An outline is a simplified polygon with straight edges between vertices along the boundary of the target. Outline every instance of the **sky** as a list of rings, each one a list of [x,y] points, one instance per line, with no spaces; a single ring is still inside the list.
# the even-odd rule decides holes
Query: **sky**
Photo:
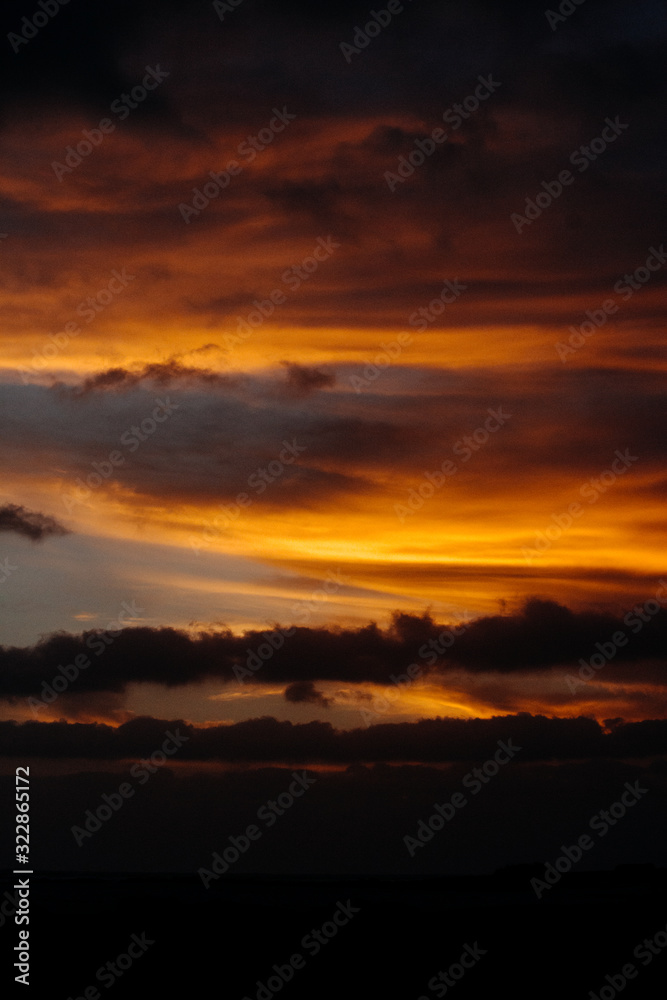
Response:
[[[231,771],[299,763],[332,776],[358,766],[400,783],[403,767],[432,769],[487,757],[502,734],[523,733],[529,749],[517,770],[517,802],[546,760],[583,772],[664,755],[667,729],[664,408],[665,205],[663,132],[665,3],[584,2],[565,17],[522,2],[406,2],[374,19],[365,4],[132,2],[105,6],[66,4],[35,29],[18,1],[5,6],[0,159],[0,389],[2,469],[0,492],[0,746],[9,766],[17,753],[33,754],[49,780],[88,781],[87,772],[147,753],[153,732],[179,720],[192,739],[172,772],[182,781],[229,781]]]

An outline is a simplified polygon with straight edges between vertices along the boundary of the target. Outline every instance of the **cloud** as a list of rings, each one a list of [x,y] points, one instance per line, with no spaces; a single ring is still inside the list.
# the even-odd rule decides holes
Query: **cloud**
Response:
[[[75,396],[82,396],[94,391],[125,391],[146,384],[152,383],[161,387],[177,384],[183,387],[198,387],[202,389],[219,387],[231,389],[249,386],[248,380],[241,376],[217,372],[211,369],[184,364],[180,358],[184,356],[215,352],[224,359],[226,351],[214,343],[187,352],[183,355],[174,355],[164,361],[147,364],[137,369],[114,367],[88,377],[78,386],[69,391]],[[334,386],[336,382],[335,375],[316,368],[282,360],[281,364],[286,370],[285,380],[278,384],[281,391],[286,397],[304,398],[320,388]]]
[[[179,720],[164,720],[139,716],[114,728],[100,723],[34,722],[0,722],[0,756],[120,760],[144,757],[161,744],[165,731],[179,732],[188,737],[178,756],[183,761],[274,762],[278,763],[343,764],[357,762],[417,762],[435,764],[484,760],[495,751],[499,740],[520,748],[521,761],[648,758],[667,754],[667,720],[649,720],[624,724],[616,722],[611,732],[605,732],[600,724],[589,718],[555,718],[523,713],[482,719],[425,718],[416,722],[384,723],[353,730],[335,730],[329,722],[292,723],[266,716],[226,725],[196,727]]]
[[[78,477],[84,480],[119,447],[124,460],[95,494],[101,503],[120,504],[125,514],[145,519],[149,510],[171,507],[176,522],[183,519],[178,504],[207,507],[235,501],[239,493],[249,493],[254,503],[249,516],[256,524],[273,510],[313,510],[324,518],[313,525],[318,535],[329,535],[333,517],[352,545],[369,531],[382,545],[396,526],[396,506],[447,458],[453,461],[459,471],[411,522],[428,518],[435,537],[454,550],[445,572],[480,572],[480,562],[463,539],[488,530],[497,516],[491,497],[504,499],[512,535],[495,565],[504,576],[503,560],[515,563],[523,545],[533,550],[537,532],[554,531],[551,520],[573,501],[582,502],[581,489],[615,461],[615,451],[629,447],[638,460],[590,514],[588,504],[600,493],[588,491],[581,520],[556,548],[569,547],[580,538],[580,528],[626,525],[623,539],[637,557],[635,525],[628,524],[628,509],[637,523],[646,518],[646,489],[664,479],[664,443],[653,432],[661,407],[659,379],[650,373],[632,376],[642,400],[618,410],[629,373],[566,371],[554,388],[553,372],[534,372],[529,380],[509,372],[499,400],[496,371],[465,372],[390,368],[361,395],[345,389],[351,375],[364,371],[360,364],[343,371],[337,388],[311,392],[306,398],[285,393],[273,369],[268,374],[228,375],[173,360],[159,364],[115,367],[87,377],[80,388],[4,385],[0,390],[12,415],[5,432],[8,459],[20,475],[39,481],[45,466],[33,456],[47,452],[60,473],[63,495],[72,497]],[[500,406],[512,417],[479,453],[467,452],[471,462],[460,461],[462,442],[489,418],[488,409]],[[155,409],[157,395],[166,392],[178,408],[142,445],[129,453],[127,442]],[[257,484],[256,473],[278,459],[285,442],[295,440],[302,450],[270,489]],[[393,572],[425,572],[416,556],[412,563],[395,565]],[[587,555],[570,552],[580,575],[586,571]],[[309,384],[331,370],[306,368]],[[360,514],[358,519],[339,518],[344,503]],[[538,558],[522,572],[542,572]],[[209,508],[201,514],[201,529],[212,519]],[[77,518],[82,511],[60,498]],[[600,574],[605,553],[593,565]],[[587,535],[594,550],[596,537]]]
[[[385,631],[373,623],[354,629],[297,626],[286,639],[277,625],[275,648],[266,645],[274,630],[249,630],[238,636],[227,630],[212,630],[191,634],[172,628],[133,627],[124,629],[114,638],[96,629],[77,636],[59,632],[30,648],[0,647],[0,698],[43,697],[44,687],[60,674],[61,665],[74,664],[76,656],[83,655],[90,665],[79,670],[71,694],[95,691],[123,692],[130,684],[148,682],[176,688],[213,678],[235,685],[240,668],[248,684],[285,683],[295,686],[291,700],[308,700],[314,681],[389,684],[393,675],[404,674],[411,662],[420,665],[423,677],[446,681],[449,672],[463,670],[471,675],[546,673],[556,666],[577,673],[579,657],[589,658],[616,633],[623,630],[629,640],[623,645],[613,645],[613,654],[605,667],[605,680],[665,684],[664,650],[667,639],[667,611],[659,610],[643,624],[631,611],[628,623],[610,614],[575,612],[552,601],[532,599],[512,615],[484,616],[457,626],[436,623],[430,615],[395,614],[391,625]],[[271,655],[255,673],[246,666],[259,648],[274,648]],[[96,662],[103,663],[104,669],[95,669]]]
[[[123,391],[140,385],[145,382],[163,386],[171,385],[176,382],[193,385],[198,384],[212,386],[233,384],[235,380],[225,375],[206,369],[185,365],[177,358],[171,358],[166,361],[148,364],[137,370],[131,370],[121,367],[111,368],[86,378],[80,386],[71,391],[74,396],[83,395],[95,391]],[[208,345],[198,350],[202,352],[216,345]]]
[[[234,36],[220,36],[210,7],[195,14],[176,5],[154,27],[165,64],[178,67],[139,112],[106,138],[102,156],[95,154],[54,190],[50,161],[109,111],[110,101],[136,84],[143,58],[143,35],[112,16],[102,35],[96,18],[82,15],[76,24],[87,51],[98,53],[83,64],[69,57],[68,11],[50,23],[51,51],[29,43],[4,71],[7,122],[30,120],[31,130],[6,128],[7,217],[37,263],[41,280],[69,289],[69,259],[54,252],[64,232],[88,257],[93,246],[136,260],[144,295],[134,307],[149,324],[188,315],[188,303],[219,302],[227,319],[275,286],[283,269],[304,258],[303,241],[339,228],[347,246],[322,283],[317,275],[279,310],[282,319],[302,325],[350,323],[375,329],[384,318],[400,325],[440,278],[443,248],[451,273],[475,285],[460,317],[467,324],[548,322],[573,309],[573,293],[580,297],[579,323],[586,308],[595,308],[631,264],[628,247],[644,252],[654,230],[654,205],[661,189],[659,137],[654,126],[654,106],[663,94],[664,29],[643,34],[628,13],[577,12],[577,24],[592,17],[587,35],[570,48],[564,32],[550,33],[543,18],[515,18],[511,12],[473,4],[469,10],[409,10],[405,30],[387,32],[347,66],[338,45],[353,34],[358,11],[340,9],[322,18],[299,13],[300,33],[295,37],[282,8],[261,24],[236,18]],[[298,118],[265,156],[243,163],[244,173],[197,218],[198,233],[183,224],[176,208],[265,121],[278,92]],[[628,135],[583,173],[559,201],[518,236],[508,220],[569,164],[569,153],[598,136],[606,115],[622,113],[632,122]],[[503,85],[392,195],[382,177],[443,121],[443,111],[470,95],[479,75],[493,71]],[[13,282],[32,296],[35,278],[18,256],[5,262]],[[662,303],[644,292],[631,306],[657,318]],[[198,72],[182,64],[183,45],[199,53]],[[39,317],[50,330],[54,302]],[[60,52],[63,60],[45,61],[46,51]],[[447,66],[434,85],[434,64]]]
[[[70,534],[71,533],[54,518],[39,512],[29,510],[22,505],[6,504],[0,507],[0,532],[14,532],[29,539],[34,542],[42,541],[48,537]]]
[[[313,367],[309,367],[284,361],[280,363],[286,368],[287,374],[285,383],[288,394],[298,397],[304,397],[318,389],[335,385],[336,380],[333,374],[325,372]]]
[[[332,700],[324,696],[322,692],[316,689],[313,681],[299,681],[290,685],[285,689],[284,696],[288,702],[297,703],[306,703],[315,704],[327,708],[331,705]]]

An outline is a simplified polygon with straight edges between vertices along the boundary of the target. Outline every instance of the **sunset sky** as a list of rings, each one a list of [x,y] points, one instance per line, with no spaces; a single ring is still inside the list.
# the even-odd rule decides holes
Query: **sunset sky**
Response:
[[[67,5],[2,60],[0,187],[2,481],[0,488],[0,743],[22,730],[26,753],[79,761],[131,757],[133,743],[96,753],[94,733],[176,719],[201,730],[194,759],[249,760],[233,741],[238,726],[255,725],[260,748],[249,759],[336,767],[359,761],[447,762],[457,759],[435,726],[530,713],[547,749],[533,759],[594,757],[586,733],[618,759],[644,756],[641,731],[622,727],[648,724],[661,754],[667,751],[664,410],[666,273],[664,172],[665,8],[656,0],[583,4],[553,30],[539,5],[407,2],[365,45],[349,48],[371,16],[364,4],[241,3],[226,10],[174,2]],[[51,704],[34,705],[62,667],[88,651],[89,663]],[[26,5],[9,3],[4,33],[19,32]],[[96,654],[97,633],[118,631]],[[573,722],[572,746],[555,734]],[[419,668],[401,688],[391,678]]]

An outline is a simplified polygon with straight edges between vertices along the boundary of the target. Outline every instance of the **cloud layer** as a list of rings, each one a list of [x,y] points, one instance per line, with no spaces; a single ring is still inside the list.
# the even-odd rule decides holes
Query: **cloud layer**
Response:
[[[80,635],[56,634],[29,648],[0,648],[0,698],[39,697],[44,683],[69,671],[77,676],[71,684],[77,692],[119,692],[138,682],[180,687],[216,677],[224,683],[288,684],[289,701],[317,699],[314,681],[390,684],[394,675],[406,679],[408,666],[415,663],[424,677],[446,679],[449,671],[506,675],[547,671],[556,666],[578,673],[580,659],[601,658],[611,680],[665,683],[664,649],[667,636],[667,610],[637,608],[621,620],[609,615],[573,612],[557,603],[533,599],[519,613],[486,617],[456,625],[437,624],[429,615],[395,614],[393,624],[385,631],[373,623],[359,629],[283,627],[235,635],[230,631],[204,631],[194,635],[171,628],[134,627],[87,631]]]

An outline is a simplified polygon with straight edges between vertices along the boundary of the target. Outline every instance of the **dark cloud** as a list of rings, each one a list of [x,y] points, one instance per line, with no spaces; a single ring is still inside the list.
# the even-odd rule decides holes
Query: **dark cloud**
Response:
[[[268,377],[217,374],[173,360],[132,370],[115,368],[91,377],[81,387],[4,386],[8,405],[17,404],[6,432],[7,444],[16,466],[27,465],[27,445],[48,449],[59,470],[70,469],[68,477],[63,477],[63,492],[71,494],[76,478],[93,472],[92,463],[105,459],[122,444],[125,461],[114,470],[114,479],[141,496],[179,497],[184,500],[234,500],[239,492],[248,492],[259,505],[325,506],[341,495],[372,491],[372,471],[390,461],[407,461],[417,438],[424,444],[426,431],[399,425],[389,414],[383,419],[334,412],[326,408],[330,393],[311,393],[308,408],[301,406],[301,398],[286,397],[274,370]],[[167,423],[162,422],[145,446],[137,430],[156,408],[156,389],[174,404]],[[248,479],[279,457],[285,446],[296,442],[297,452],[288,452],[283,470],[269,490]]]
[[[21,505],[11,504],[6,504],[0,507],[0,532],[13,532],[28,538],[34,542],[42,541],[50,536],[66,535],[70,532],[55,519],[49,515],[30,510]]]
[[[215,157],[212,148],[231,131],[257,131],[276,102],[290,105],[298,115],[295,132],[285,137],[285,161],[253,170],[196,220],[200,233],[249,223],[253,255],[283,239],[291,255],[290,235],[340,230],[347,236],[346,262],[336,263],[338,280],[307,294],[308,306],[281,306],[281,315],[302,324],[347,318],[358,324],[377,325],[379,305],[397,323],[418,305],[411,296],[446,248],[450,277],[470,278],[478,288],[458,312],[461,322],[528,323],[550,320],[571,307],[571,291],[580,282],[593,297],[608,275],[608,289],[656,238],[654,207],[661,191],[663,160],[654,117],[664,95],[665,14],[650,2],[612,14],[592,4],[576,12],[564,30],[552,32],[543,13],[516,4],[408,5],[391,26],[346,64],[339,47],[370,14],[362,5],[324,4],[317,12],[283,4],[258,20],[248,3],[222,25],[210,3],[196,10],[182,2],[129,4],[124,0],[104,15],[66,7],[4,66],[6,129],[15,119],[53,118],[53,109],[92,125],[109,112],[110,101],[139,82],[148,59],[168,67],[171,75],[121,129],[142,148],[149,132],[159,165],[159,181],[135,151],[139,166],[131,185],[118,181],[132,157],[111,138],[103,159],[68,178],[70,189],[82,192],[75,212],[50,211],[34,198],[6,198],[13,231],[61,242],[65,237],[82,249],[91,241],[116,247],[156,240],[178,245],[187,238],[175,207],[216,163],[200,171],[194,153]],[[599,134],[606,116],[619,114],[630,123],[630,131],[568,189],[556,206],[517,236],[508,218],[567,166],[570,153]],[[444,110],[472,94],[480,74],[502,81],[500,88],[392,196],[382,175],[441,123]],[[160,309],[174,315],[168,282],[142,265],[141,275],[152,320]],[[55,151],[44,149],[34,156],[21,151],[14,169],[42,186]],[[238,277],[217,276],[215,303],[243,303]],[[196,289],[172,282],[179,304],[211,298],[208,274]],[[19,28],[26,8],[16,1],[3,8],[5,35]],[[304,139],[317,146],[314,170],[294,170]],[[661,305],[642,293],[631,309],[658,316]],[[65,277],[69,262],[50,250],[44,265]],[[371,257],[375,265],[374,287],[357,283]],[[401,245],[401,231],[420,231],[420,241]],[[272,212],[261,234],[255,220],[268,204]],[[19,281],[21,261],[7,260],[8,272]],[[88,197],[100,197],[100,206],[85,208]],[[192,176],[186,175],[183,163],[192,161]],[[197,51],[197,66],[186,54]]]
[[[248,491],[248,477],[279,456],[284,440],[295,440],[304,451],[286,468],[277,485],[257,496],[258,504],[327,506],[347,491],[382,498],[389,508],[396,498],[388,493],[388,469],[417,479],[448,457],[457,460],[452,448],[488,418],[488,409],[501,407],[511,418],[483,452],[484,475],[516,499],[518,483],[531,492],[547,471],[570,477],[573,500],[580,500],[580,488],[609,467],[617,451],[629,448],[643,474],[629,473],[635,489],[649,489],[651,479],[664,480],[665,441],[653,432],[662,416],[662,385],[657,372],[534,369],[528,381],[519,371],[507,371],[499,394],[497,370],[458,371],[391,368],[364,394],[349,390],[349,378],[363,374],[363,364],[341,366],[335,388],[309,394],[306,400],[283,392],[284,383],[272,368],[268,375],[223,374],[173,359],[133,370],[121,366],[90,376],[81,387],[6,386],[1,390],[12,413],[5,430],[6,450],[18,467],[32,468],[32,449],[48,450],[60,470],[69,470],[69,482],[92,472],[91,463],[105,459],[133,425],[138,426],[155,408],[155,392],[178,392],[174,417],[114,471],[114,478],[138,495],[199,500],[233,500],[240,491]],[[309,384],[333,377],[332,371],[297,367]],[[466,490],[468,481],[464,474],[451,480],[450,491]],[[619,400],[633,391],[633,406],[619,406]],[[525,544],[532,544],[535,536],[528,529]]]
[[[332,699],[328,698],[320,691],[316,689],[314,683],[310,681],[299,681],[290,685],[285,689],[284,696],[288,702],[297,703],[307,703],[319,705],[327,709],[332,703]]]
[[[281,362],[287,371],[285,383],[287,393],[297,397],[305,397],[317,389],[334,386],[336,380],[333,374],[315,368],[288,362]]]
[[[543,672],[557,666],[577,673],[582,656],[587,662],[603,643],[612,651],[605,669],[605,680],[665,681],[664,649],[667,638],[667,610],[642,611],[645,622],[631,611],[625,621],[610,614],[572,611],[552,601],[531,599],[515,614],[482,617],[455,627],[436,623],[430,615],[395,614],[392,625],[385,631],[373,623],[357,629],[296,627],[286,638],[283,629],[250,630],[237,637],[229,631],[203,631],[193,636],[173,628],[132,627],[121,630],[117,637],[95,630],[76,636],[63,633],[52,636],[29,648],[0,648],[0,698],[40,697],[48,685],[82,654],[90,665],[79,670],[71,694],[98,691],[124,692],[131,683],[150,682],[175,687],[215,678],[225,683],[294,683],[301,700],[314,681],[391,683],[392,675],[403,674],[411,663],[419,664],[423,677],[446,678],[449,671],[463,668],[472,674],[495,672],[499,674]],[[626,644],[610,644],[611,637],[623,631]]]
[[[251,719],[232,724],[198,728],[178,720],[162,720],[139,716],[115,728],[100,723],[34,722],[0,722],[0,754],[4,756],[116,760],[144,758],[162,745],[167,731],[187,737],[179,751],[178,761],[272,762],[298,764],[346,764],[356,762],[416,762],[438,764],[484,760],[495,753],[499,740],[521,749],[517,758],[526,761],[647,758],[667,755],[667,720],[653,720],[615,725],[608,733],[594,720],[586,718],[549,718],[522,713],[483,719],[428,718],[412,723],[383,723],[353,730],[335,730],[329,722],[316,721],[298,724],[269,717]]]
[[[185,385],[200,384],[205,386],[228,385],[234,384],[235,380],[211,370],[185,365],[179,360],[173,358],[163,362],[151,363],[138,370],[131,370],[121,367],[112,368],[85,379],[81,385],[72,391],[74,396],[81,395],[94,391],[127,390],[140,385],[145,382],[153,383],[159,386],[167,386],[178,382]],[[204,352],[208,348],[200,348],[199,351]],[[216,345],[210,345],[211,349]]]

